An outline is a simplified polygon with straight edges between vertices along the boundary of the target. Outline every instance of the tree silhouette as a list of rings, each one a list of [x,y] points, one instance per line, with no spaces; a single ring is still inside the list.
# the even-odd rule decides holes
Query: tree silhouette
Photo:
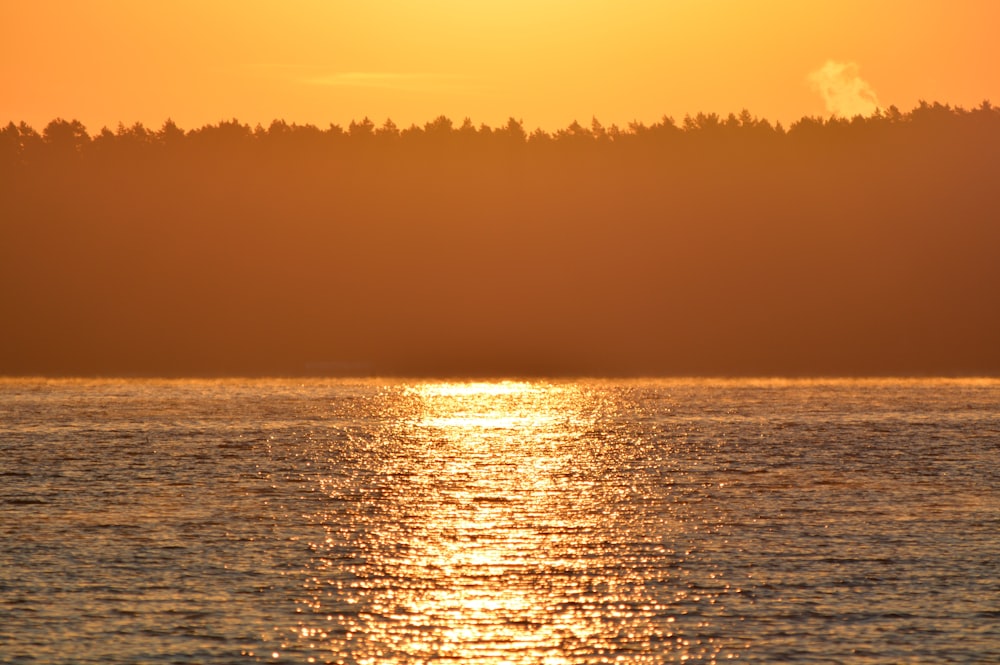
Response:
[[[388,118],[379,128],[369,119],[323,129],[279,120],[253,128],[235,119],[186,131],[169,120],[156,131],[135,123],[90,134],[80,122],[55,119],[39,133],[24,123],[0,127],[0,297],[6,312],[0,335],[0,373],[297,373],[319,361],[357,361],[385,373],[883,373],[1000,372],[1000,311],[995,305],[1000,279],[996,154],[1000,154],[1000,110],[987,101],[971,110],[925,101],[908,113],[891,106],[866,118],[801,118],[786,129],[744,111],[606,127],[596,119],[552,132],[528,129],[514,117],[496,129],[441,117],[402,130]]]
[[[42,135],[44,143],[61,156],[80,153],[89,142],[90,138],[83,124],[76,120],[68,121],[61,119],[54,119],[44,129]]]

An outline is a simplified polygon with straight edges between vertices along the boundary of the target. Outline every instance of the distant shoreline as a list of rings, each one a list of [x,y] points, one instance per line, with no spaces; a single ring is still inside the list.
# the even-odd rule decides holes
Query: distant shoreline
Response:
[[[41,134],[13,123],[0,130],[0,297],[5,324],[0,329],[0,374],[268,375],[347,374],[415,376],[879,376],[1000,374],[1000,215],[995,157],[1000,153],[1000,109],[986,103],[971,112],[936,103],[849,120],[804,119],[786,131],[747,114],[725,118],[709,115],[620,130],[575,124],[561,133],[529,135],[516,119],[498,130],[453,125],[446,117],[409,130],[358,122],[346,131],[275,123],[265,130],[229,121],[187,133],[169,124],[156,133],[139,126],[89,135],[79,123],[53,121]]]

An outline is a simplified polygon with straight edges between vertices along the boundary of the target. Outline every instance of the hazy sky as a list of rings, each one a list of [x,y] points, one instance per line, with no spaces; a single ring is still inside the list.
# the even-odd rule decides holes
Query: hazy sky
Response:
[[[265,2],[257,0],[176,0],[168,4],[105,0],[0,0],[0,122],[24,120],[39,128],[55,117],[78,118],[92,130],[140,121],[156,128],[169,116],[185,129],[234,117],[252,124],[283,118],[290,122],[343,125],[367,115],[378,123],[390,116],[398,125],[421,124],[441,114],[496,126],[513,116],[548,130],[596,117],[608,126],[704,111],[725,114],[746,108],[756,115],[788,123],[804,115],[868,113],[875,105],[910,109],[921,99],[972,107],[987,99],[1000,103],[1000,3],[989,0],[777,0],[754,2],[698,0],[405,0]]]

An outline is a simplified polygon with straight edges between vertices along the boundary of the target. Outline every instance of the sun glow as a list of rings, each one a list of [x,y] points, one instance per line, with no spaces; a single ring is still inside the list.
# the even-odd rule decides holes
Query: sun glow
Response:
[[[737,113],[743,108],[783,124],[823,111],[823,100],[807,82],[808,74],[828,60],[858,62],[882,102],[911,109],[920,98],[970,106],[998,95],[997,69],[981,64],[998,61],[1000,44],[992,35],[1000,10],[996,3],[895,2],[775,0],[762,9],[756,3],[656,2],[649,0],[490,3],[450,1],[364,3],[302,2],[289,9],[258,1],[174,2],[169,12],[143,4],[98,0],[84,4],[46,1],[7,4],[0,33],[0,58],[17,65],[0,70],[0,122],[25,120],[39,129],[55,117],[78,118],[92,131],[140,121],[155,129],[168,117],[188,129],[231,117],[265,126],[277,117],[300,123],[347,125],[352,119],[390,117],[400,126],[425,123],[440,115],[498,126],[512,116],[552,131],[596,115],[605,125],[657,121],[665,114],[679,119],[698,112]]]

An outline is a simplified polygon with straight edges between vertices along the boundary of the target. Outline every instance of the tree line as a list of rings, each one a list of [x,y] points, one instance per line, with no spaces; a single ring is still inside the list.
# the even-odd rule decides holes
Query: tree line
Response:
[[[1000,374],[1000,167],[1000,110],[985,102],[971,111],[936,103],[848,119],[803,118],[786,128],[752,116],[704,114],[623,128],[574,123],[558,132],[529,131],[514,118],[498,129],[438,118],[418,128],[362,121],[324,129],[275,121],[265,128],[229,121],[185,131],[169,121],[156,131],[138,124],[92,134],[77,121],[53,120],[39,132],[22,123],[0,129],[0,374],[258,374],[363,373],[415,375],[938,374]]]
[[[186,131],[169,119],[158,129],[149,129],[141,123],[119,124],[114,132],[106,126],[92,135],[79,120],[52,119],[40,132],[24,122],[8,124],[0,130],[0,163],[6,169],[52,158],[126,156],[138,152],[162,152],[184,148],[194,151],[243,150],[251,147],[264,156],[273,157],[269,150],[336,153],[353,149],[372,151],[382,148],[420,148],[447,147],[468,151],[497,147],[526,146],[532,149],[605,146],[661,148],[689,143],[720,142],[732,147],[878,141],[888,139],[911,141],[938,137],[952,139],[996,139],[1000,117],[1000,109],[986,101],[972,110],[924,101],[907,113],[893,106],[870,115],[851,118],[803,117],[786,128],[757,117],[746,110],[723,117],[713,112],[686,116],[679,123],[669,116],[651,124],[632,122],[626,127],[602,125],[595,117],[587,126],[576,121],[552,133],[539,129],[529,132],[521,121],[511,117],[502,127],[477,126],[468,118],[458,125],[444,115],[422,125],[400,128],[389,118],[380,126],[367,117],[343,127],[331,123],[327,128],[276,120],[266,127],[260,124],[252,127],[235,119]]]

